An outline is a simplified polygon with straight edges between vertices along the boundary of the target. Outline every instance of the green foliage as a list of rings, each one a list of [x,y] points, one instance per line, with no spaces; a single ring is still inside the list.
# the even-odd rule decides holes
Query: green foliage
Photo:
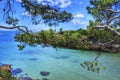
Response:
[[[21,45],[17,45],[19,49],[20,50],[22,50],[26,47],[22,45]]]
[[[27,45],[28,45],[32,46],[41,44],[39,45],[47,46],[51,45],[55,47],[65,47],[69,48],[82,49],[89,50],[91,45],[95,42],[99,42],[103,43],[112,39],[115,39],[116,37],[115,35],[108,31],[99,30],[101,31],[95,30],[93,32],[94,34],[92,35],[93,39],[91,40],[86,39],[86,40],[81,41],[81,39],[86,38],[87,38],[90,33],[91,28],[95,25],[102,25],[104,23],[108,22],[109,19],[110,19],[114,16],[115,16],[114,14],[107,10],[107,11],[104,9],[113,9],[112,7],[117,5],[118,3],[119,2],[115,3],[114,1],[100,0],[90,0],[90,3],[91,5],[87,7],[88,12],[95,18],[95,21],[90,20],[89,23],[88,27],[87,25],[87,30],[80,29],[75,31],[73,30],[62,31],[62,27],[59,32],[56,33],[54,30],[41,30],[40,32],[36,32],[32,33],[32,31],[30,34],[24,33],[17,34],[15,37],[16,41],[21,42],[19,43],[23,45],[18,45],[19,49],[21,50]],[[35,18],[36,17],[41,16],[42,19],[44,23],[48,23],[46,24],[51,25],[55,24],[55,25],[60,22],[65,22],[70,20],[71,18],[72,20],[72,15],[68,13],[65,11],[60,11],[59,9],[52,7],[48,4],[44,5],[40,4],[40,5],[36,2],[33,1],[23,0],[22,7],[26,9],[26,11],[30,12],[30,15],[31,13],[33,17],[32,19],[34,22]],[[109,25],[113,25],[114,23],[115,22],[110,22],[108,23],[112,23]],[[40,20],[36,19],[38,20],[36,21],[42,21]],[[118,15],[118,13],[115,14]]]
[[[0,68],[0,78],[1,76],[3,80],[18,80],[14,77],[12,77],[12,75],[10,71],[2,70]]]
[[[77,46],[78,44],[81,45],[83,43],[83,46],[85,43],[87,47],[88,44],[86,43],[88,42],[79,42],[80,38],[83,38],[87,36],[88,34],[86,30],[80,29],[75,31],[71,30],[58,32],[57,33],[53,30],[52,29],[48,30],[41,30],[40,32],[32,33],[32,35],[30,34],[25,34],[27,33],[21,34],[23,33],[19,34],[16,34],[15,39],[17,41],[21,43],[22,44],[18,45],[19,49],[22,50],[27,44],[32,46],[35,45],[42,44],[40,45],[46,46],[50,45],[60,47],[76,48],[78,49],[81,48]],[[78,43],[82,43],[80,44]]]
[[[82,40],[80,39],[87,38],[89,34],[88,30],[79,29],[75,31],[74,30],[70,30],[64,31],[54,32],[56,31],[51,29],[49,30],[41,30],[40,32],[36,32],[31,34],[23,33],[20,34],[20,33],[15,36],[15,40],[21,43],[18,45],[19,49],[20,50],[24,49],[26,45],[34,46],[37,45],[48,46],[50,45],[56,47],[64,47],[68,48],[81,49],[88,50],[92,49],[90,48],[93,43],[98,42],[105,43],[103,42],[109,41],[113,39],[116,39],[118,42],[120,39],[120,38],[119,38],[112,33],[108,31],[100,30],[99,32],[96,28],[93,32],[94,34],[92,35],[93,39],[90,40],[88,39],[80,41]],[[106,33],[107,31],[107,35]]]
[[[6,23],[10,25],[16,26],[18,23],[18,19],[10,17],[9,15],[6,20]]]
[[[96,72],[99,73],[101,71],[99,70],[104,70],[105,68],[105,66],[102,66],[98,64],[100,63],[96,60],[92,62],[88,61],[84,61],[84,62],[80,64],[83,68],[87,68],[88,71]]]
[[[116,36],[108,30],[104,31],[106,30],[98,30],[96,29],[92,32],[95,34],[91,35],[98,41],[103,43],[108,41],[116,39],[114,38],[118,36]]]
[[[42,5],[42,3],[38,4],[40,3],[30,0],[32,1],[28,0],[21,0],[23,1],[22,6],[24,9],[25,7],[25,10],[29,12],[32,16],[32,18],[33,24],[37,24],[41,23],[41,22],[46,24],[50,26],[55,25],[55,26],[59,24],[60,22],[64,23],[62,22],[67,22],[71,20],[72,18],[72,14],[70,13],[65,12],[67,11],[61,11],[58,9],[54,7],[51,7],[47,2],[46,5]]]
[[[5,22],[9,25],[11,25],[16,26],[18,23],[19,18],[18,17],[14,17],[14,15],[17,15],[13,12],[15,11],[19,11],[14,9],[17,9],[13,7],[17,5],[14,4],[21,4],[21,8],[22,8],[30,14],[32,16],[28,16],[31,17],[31,22],[36,25],[39,24],[43,23],[50,26],[56,26],[60,23],[68,22],[73,18],[72,14],[65,11],[61,11],[60,8],[55,7],[49,4],[49,2],[45,1],[40,2],[40,3],[35,0],[22,0],[22,2],[20,3],[15,3],[18,1],[10,0],[0,0],[0,4],[3,5],[4,2],[4,6],[1,6],[1,9],[3,12],[1,16],[2,17],[4,18]],[[42,3],[43,2],[47,5],[43,5]]]
[[[62,36],[63,32],[63,30],[64,29],[60,28],[59,32]]]
[[[93,20],[89,20],[89,25],[87,26],[87,30],[89,34],[90,34],[92,27],[93,27],[98,24],[100,24],[100,21],[98,21],[94,22]]]
[[[86,6],[88,7],[86,8],[89,14],[90,14],[94,17],[95,21],[96,22],[100,22],[99,25],[104,24],[111,25],[115,25],[120,26],[119,23],[120,19],[120,15],[119,8],[120,10],[119,4],[120,6],[120,1],[118,0],[90,0],[90,6]]]
[[[96,41],[97,42],[103,43],[111,40],[115,40],[115,39],[119,40],[118,37],[113,33],[115,32],[110,32],[110,30],[106,30],[106,31],[102,29],[100,29],[100,27],[97,29],[93,29],[95,30],[91,32],[91,30],[93,27],[104,26],[102,25],[107,25],[114,29],[114,30],[118,30],[120,27],[119,28],[120,24],[119,25],[120,21],[120,10],[119,12],[120,8],[119,6],[120,4],[120,0],[90,0],[90,5],[86,8],[89,14],[90,14],[94,17],[95,21],[90,20],[89,23],[88,27],[87,25],[87,30],[90,35],[88,36],[92,36]]]

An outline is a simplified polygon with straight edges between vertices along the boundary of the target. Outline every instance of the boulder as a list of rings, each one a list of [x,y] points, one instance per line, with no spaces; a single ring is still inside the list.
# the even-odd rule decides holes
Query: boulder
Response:
[[[47,76],[51,73],[50,72],[42,71],[39,73],[43,76]]]

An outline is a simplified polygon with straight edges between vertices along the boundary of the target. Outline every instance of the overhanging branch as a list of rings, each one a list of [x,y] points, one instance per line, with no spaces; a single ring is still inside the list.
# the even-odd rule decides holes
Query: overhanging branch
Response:
[[[101,25],[103,26],[98,25],[93,27],[92,28],[90,34],[91,36],[93,34],[93,30],[96,29],[103,29],[111,31],[111,32],[119,37],[120,37],[120,32],[117,31],[112,28],[108,25]]]
[[[7,29],[17,29],[23,32],[28,33],[29,33],[29,31],[27,27],[25,26],[11,26],[13,27],[1,26],[0,24],[0,28]]]

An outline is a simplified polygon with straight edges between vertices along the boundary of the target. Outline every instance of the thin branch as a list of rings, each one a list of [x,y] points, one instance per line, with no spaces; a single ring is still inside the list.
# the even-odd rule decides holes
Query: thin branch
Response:
[[[119,19],[120,17],[120,16],[116,16],[112,18],[110,18],[107,22],[109,23],[116,19]]]
[[[116,40],[112,40],[107,42],[106,42],[102,44],[104,46],[111,43],[115,41]]]
[[[13,27],[1,26],[0,24],[0,28],[7,29],[17,29],[23,32],[28,33],[29,33],[29,31],[27,27],[25,26],[11,26]],[[23,28],[24,28],[24,29],[23,30]]]
[[[13,14],[12,6],[13,8],[11,1],[12,0],[7,0],[6,3],[6,4],[3,9],[4,15],[3,17],[7,18],[8,16],[12,16]]]
[[[116,11],[112,9],[104,9],[113,13],[120,13],[120,11]]]

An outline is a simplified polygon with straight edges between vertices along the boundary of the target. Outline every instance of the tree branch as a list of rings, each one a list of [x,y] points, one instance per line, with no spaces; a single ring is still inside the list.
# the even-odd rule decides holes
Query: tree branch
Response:
[[[119,19],[120,17],[120,16],[116,16],[112,18],[110,18],[107,22],[109,23],[116,19]]]
[[[107,42],[106,42],[102,44],[104,46],[109,44],[115,41],[116,40],[112,40]]]
[[[106,9],[104,10],[111,11],[113,13],[120,13],[120,11],[116,11],[112,9]]]
[[[113,33],[119,37],[120,37],[120,32],[117,31],[112,28],[108,25],[105,25],[101,26],[97,25],[97,26],[92,27],[90,34],[91,36],[93,34],[93,30],[96,29],[103,29],[111,31]]]
[[[8,18],[9,16],[13,16],[13,9],[12,0],[6,0],[6,3],[3,9],[4,15],[3,16],[4,18]]]
[[[1,26],[0,24],[0,28],[7,29],[17,29],[23,32],[28,33],[29,33],[29,31],[27,27],[25,26],[11,26],[13,27]],[[24,29],[23,30],[23,28],[24,28]]]

